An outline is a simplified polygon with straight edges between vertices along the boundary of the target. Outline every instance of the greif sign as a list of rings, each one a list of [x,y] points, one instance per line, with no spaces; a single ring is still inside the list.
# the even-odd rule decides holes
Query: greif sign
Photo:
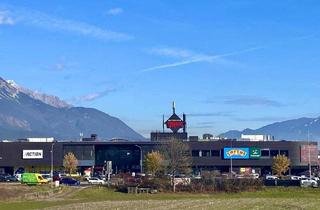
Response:
[[[249,159],[249,148],[232,148],[226,147],[228,148],[224,148],[224,159]]]
[[[261,157],[261,152],[260,148],[250,148],[250,158],[253,159],[257,159]]]
[[[23,150],[23,159],[43,159],[43,150]]]

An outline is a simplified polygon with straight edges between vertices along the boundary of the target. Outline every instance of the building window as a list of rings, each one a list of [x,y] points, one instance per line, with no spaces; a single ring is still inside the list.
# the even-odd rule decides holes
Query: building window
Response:
[[[210,150],[202,150],[202,157],[210,157]]]
[[[211,150],[211,156],[214,157],[220,157],[220,150]]]
[[[78,160],[94,160],[94,147],[91,145],[65,145],[63,149],[64,149],[64,154],[66,154],[70,152],[74,154]]]
[[[261,152],[261,158],[269,158],[270,156],[270,150],[268,149],[262,149]]]
[[[270,150],[270,156],[273,157],[277,156],[279,154],[279,150]]]
[[[192,150],[192,157],[199,157],[200,155],[200,151],[198,150]]]
[[[288,150],[280,150],[280,155],[285,155],[287,158],[289,156],[288,152],[289,154]]]

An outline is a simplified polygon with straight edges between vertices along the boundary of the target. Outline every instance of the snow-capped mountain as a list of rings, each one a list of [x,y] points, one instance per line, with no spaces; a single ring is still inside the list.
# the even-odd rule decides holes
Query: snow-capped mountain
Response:
[[[18,95],[19,91],[11,85],[5,81],[0,78],[0,99],[16,100],[18,97]]]
[[[24,93],[29,96],[37,100],[39,100],[49,105],[53,106],[57,108],[69,108],[73,106],[64,101],[59,98],[60,97],[45,94],[40,92],[31,90],[27,88],[19,86],[14,80],[7,80],[7,83],[11,85],[13,87],[20,92]]]
[[[140,140],[144,138],[120,120],[96,109],[80,107],[73,107],[53,96],[43,97],[30,91],[26,91],[27,89],[18,86],[12,82],[9,83],[0,77],[0,139],[12,139],[32,137],[54,137],[57,139],[78,140],[80,132],[89,137],[91,133],[98,134],[99,139],[104,139],[119,138],[131,140]]]
[[[259,134],[272,135],[278,140],[307,140],[308,138],[311,140],[320,140],[320,117],[316,118],[302,118],[273,123],[262,127],[257,129],[246,129],[242,131],[234,130],[229,131],[219,135],[221,136],[231,138],[240,138],[241,134]]]

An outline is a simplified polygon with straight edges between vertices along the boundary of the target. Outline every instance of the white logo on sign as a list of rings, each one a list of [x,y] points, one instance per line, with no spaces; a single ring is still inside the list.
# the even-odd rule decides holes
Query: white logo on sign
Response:
[[[42,159],[43,157],[43,150],[23,150],[23,159]]]

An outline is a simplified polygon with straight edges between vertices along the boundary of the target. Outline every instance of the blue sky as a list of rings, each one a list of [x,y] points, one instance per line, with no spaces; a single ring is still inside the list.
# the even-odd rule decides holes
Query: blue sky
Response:
[[[212,0],[192,1],[179,0],[147,1],[44,1],[2,0],[0,4],[0,76],[6,79],[13,79],[19,84],[28,88],[57,96],[77,106],[93,107],[120,118],[134,129],[146,136],[153,130],[161,130],[162,114],[171,114],[171,102],[176,100],[177,112],[187,114],[188,130],[191,135],[200,135],[206,132],[217,134],[232,129],[256,128],[273,122],[300,117],[319,117],[319,88],[320,44],[319,39],[320,1],[249,1],[245,0],[233,1],[216,1]]]

